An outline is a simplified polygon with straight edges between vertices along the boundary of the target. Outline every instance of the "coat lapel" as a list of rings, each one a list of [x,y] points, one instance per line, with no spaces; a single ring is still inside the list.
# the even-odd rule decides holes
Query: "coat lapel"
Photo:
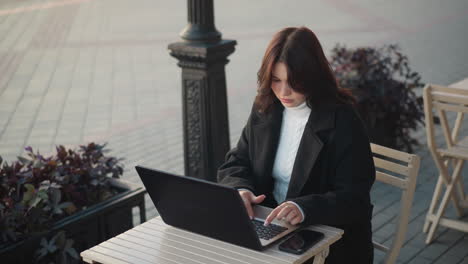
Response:
[[[323,146],[323,143],[318,136],[316,132],[333,128],[335,119],[334,114],[335,112],[333,107],[323,107],[321,108],[313,108],[310,115],[303,134],[298,150],[292,172],[286,199],[290,198],[294,198],[300,195],[302,189],[307,181],[314,166],[317,158]]]
[[[267,189],[272,189],[273,183],[272,173],[273,165],[277,150],[280,135],[282,119],[282,114],[284,107],[279,103],[274,104],[271,112],[266,116],[264,116],[263,120],[254,126],[256,136],[255,137],[255,147],[254,147],[256,154],[255,158],[257,163],[261,164],[262,168],[262,173],[264,181],[263,183],[268,185]]]

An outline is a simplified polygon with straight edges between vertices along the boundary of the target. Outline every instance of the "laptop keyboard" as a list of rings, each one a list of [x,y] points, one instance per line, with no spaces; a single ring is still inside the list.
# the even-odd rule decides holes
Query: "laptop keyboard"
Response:
[[[254,219],[252,222],[258,235],[260,239],[268,240],[272,238],[286,230],[288,229],[285,227],[270,223],[268,226],[264,226],[264,222]]]

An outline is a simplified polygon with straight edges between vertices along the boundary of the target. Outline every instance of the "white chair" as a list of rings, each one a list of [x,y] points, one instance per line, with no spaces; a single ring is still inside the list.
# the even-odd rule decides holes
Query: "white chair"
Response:
[[[460,140],[458,138],[459,131],[462,124],[464,113],[468,113],[468,89],[450,88],[437,85],[427,85],[424,89],[424,104],[427,140],[428,147],[439,171],[439,175],[430,206],[427,213],[423,231],[428,234],[426,240],[427,244],[431,243],[438,225],[444,226],[466,232],[468,232],[468,223],[457,220],[444,217],[444,213],[450,200],[452,201],[456,212],[459,217],[463,216],[462,208],[468,208],[468,200],[464,192],[463,182],[460,177],[464,162],[468,159],[468,136]],[[438,146],[435,139],[435,135],[434,116],[433,111],[435,111],[439,117],[445,141],[445,146]],[[455,122],[451,130],[447,117],[447,113],[451,113],[456,115]],[[445,186],[445,192],[439,204],[439,201],[443,186]],[[451,164],[453,168],[452,175],[449,175],[449,168]]]
[[[404,242],[410,215],[419,169],[420,161],[419,156],[411,154],[374,144],[371,144],[371,149],[374,156],[374,162],[376,169],[376,180],[402,189],[402,193],[400,203],[400,212],[398,217],[395,236],[390,247],[387,247],[374,241],[373,243],[375,248],[386,253],[384,264],[391,264],[395,263],[399,254],[401,248]]]

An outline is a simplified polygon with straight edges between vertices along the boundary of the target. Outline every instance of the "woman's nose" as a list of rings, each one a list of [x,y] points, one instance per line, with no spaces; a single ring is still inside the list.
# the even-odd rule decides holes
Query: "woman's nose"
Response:
[[[281,90],[281,95],[286,96],[290,95],[291,93],[291,88],[290,88],[288,83],[286,83],[282,85]]]

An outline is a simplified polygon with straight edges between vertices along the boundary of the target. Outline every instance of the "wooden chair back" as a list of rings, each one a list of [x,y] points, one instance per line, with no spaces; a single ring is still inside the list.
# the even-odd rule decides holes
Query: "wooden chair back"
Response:
[[[467,146],[462,146],[463,142],[458,139],[459,132],[463,119],[465,113],[468,113],[468,90],[466,89],[444,87],[444,86],[429,84],[424,89],[424,106],[426,127],[427,139],[427,143],[432,155],[439,170],[445,170],[446,168],[442,163],[444,161],[442,156],[461,158],[467,158]],[[441,128],[444,135],[445,143],[446,147],[437,144],[435,139],[436,131],[434,123],[434,113],[435,111],[440,120]],[[447,116],[447,114],[451,112],[456,114],[455,122],[451,129]]]
[[[402,189],[402,193],[400,203],[400,210],[397,222],[395,236],[390,247],[387,247],[374,241],[373,244],[376,249],[386,252],[385,264],[391,264],[395,263],[399,254],[401,248],[404,242],[410,216],[417,178],[419,170],[420,160],[419,156],[396,150],[375,144],[371,144],[371,149],[374,156],[374,162],[376,169],[376,180]]]

